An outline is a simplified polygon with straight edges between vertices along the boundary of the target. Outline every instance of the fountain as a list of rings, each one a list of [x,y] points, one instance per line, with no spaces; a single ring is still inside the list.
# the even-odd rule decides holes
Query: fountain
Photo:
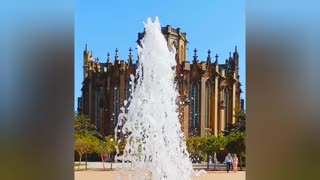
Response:
[[[145,24],[145,35],[141,42],[141,47],[138,45],[139,63],[135,76],[131,75],[131,97],[123,103],[127,108],[122,107],[115,133],[116,138],[119,142],[119,133],[126,137],[126,143],[124,149],[123,154],[116,157],[116,161],[121,160],[123,165],[120,174],[117,178],[122,179],[125,175],[124,171],[130,172],[125,177],[129,179],[147,179],[151,178],[157,180],[165,179],[172,180],[178,179],[183,180],[191,179],[194,173],[185,142],[184,137],[178,117],[179,113],[177,104],[178,100],[178,92],[174,81],[176,61],[175,60],[175,47],[167,47],[167,42],[161,32],[161,27],[157,16],[153,23],[150,17]]]

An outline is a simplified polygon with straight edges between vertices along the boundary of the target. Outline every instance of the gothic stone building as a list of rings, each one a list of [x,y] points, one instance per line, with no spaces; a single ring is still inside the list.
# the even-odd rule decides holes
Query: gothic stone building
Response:
[[[187,60],[187,43],[186,33],[183,33],[179,28],[175,29],[168,25],[161,30],[171,48],[172,43],[176,49],[176,59],[177,63],[176,72],[176,80],[178,84],[179,98],[181,103],[178,103],[180,114],[180,121],[182,126],[182,130],[186,137],[195,136],[217,135],[224,131],[227,126],[236,122],[235,113],[241,109],[243,101],[239,99],[241,92],[239,78],[239,55],[236,47],[233,54],[229,53],[229,58],[222,64],[218,64],[218,55],[212,58],[210,50],[205,61],[199,61],[197,54],[197,50],[195,48],[192,63]],[[130,74],[135,74],[135,70],[139,61],[134,62],[132,55],[132,48],[129,49],[129,56],[128,60],[120,60],[116,48],[114,63],[111,62],[109,52],[106,62],[101,62],[90,53],[86,45],[83,55],[84,80],[82,89],[82,96],[78,98],[78,112],[87,115],[91,118],[91,122],[96,125],[99,132],[104,135],[108,135],[113,134],[117,119],[120,112],[120,107],[124,106],[124,100],[128,99],[131,91],[129,83],[130,81]],[[144,32],[138,34],[138,44],[144,35]]]

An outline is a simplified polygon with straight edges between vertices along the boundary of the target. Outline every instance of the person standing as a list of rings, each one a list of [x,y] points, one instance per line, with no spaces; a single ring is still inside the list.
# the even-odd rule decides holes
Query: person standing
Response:
[[[225,159],[224,163],[226,164],[227,174],[230,170],[230,169],[232,162],[232,158],[230,153],[229,152],[225,158]]]
[[[209,168],[210,170],[210,166],[212,165],[212,155],[209,155]]]
[[[236,174],[237,170],[238,163],[238,159],[236,155],[236,154],[233,155],[232,164],[233,170]]]

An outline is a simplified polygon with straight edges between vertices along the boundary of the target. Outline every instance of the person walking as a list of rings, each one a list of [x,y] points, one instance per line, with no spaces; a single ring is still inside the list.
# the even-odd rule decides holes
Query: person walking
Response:
[[[229,152],[225,158],[225,159],[224,163],[226,164],[226,168],[228,174],[229,173],[232,162],[232,158],[230,153]]]
[[[236,155],[236,154],[233,155],[232,164],[233,170],[236,174],[237,170],[238,163],[238,159]]]

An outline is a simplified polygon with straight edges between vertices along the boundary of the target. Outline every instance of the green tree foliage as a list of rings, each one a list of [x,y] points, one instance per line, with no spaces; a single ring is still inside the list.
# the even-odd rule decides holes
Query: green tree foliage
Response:
[[[79,160],[80,162],[78,168],[79,169],[82,157],[85,155],[90,154],[95,152],[95,150],[99,143],[99,138],[100,140],[101,136],[97,131],[95,125],[91,124],[90,122],[90,118],[84,115],[78,114],[75,115],[74,128],[75,140],[74,145],[74,149],[79,155]],[[86,164],[86,169],[87,167],[87,162]]]
[[[226,131],[224,131],[224,136],[227,136],[231,134],[232,133],[241,132],[245,133],[246,131],[246,113],[243,111],[240,111],[236,112],[235,119],[236,117],[236,123],[234,124],[228,124],[227,129],[226,127]]]
[[[240,168],[242,171],[242,157],[244,156],[246,144],[245,145],[245,140],[246,134],[242,132],[236,132],[229,134],[229,136],[224,136],[218,135],[220,136],[199,137],[187,138],[186,142],[187,146],[187,149],[190,155],[192,162],[200,162],[206,160],[207,160],[208,165],[209,167],[209,160],[208,155],[212,155],[216,152],[226,151],[237,154],[239,158]]]
[[[209,155],[213,155],[216,152],[218,152],[224,149],[227,143],[227,141],[225,137],[218,135],[220,136],[211,136],[203,138],[205,139],[204,151],[207,153],[207,158]],[[209,158],[207,160],[207,168],[209,168]]]
[[[85,135],[90,134],[97,137],[101,138],[101,135],[97,132],[96,127],[95,125],[90,123],[90,118],[87,116],[80,114],[76,114],[75,118],[74,127],[75,135],[78,136],[87,136]]]
[[[217,152],[224,149],[227,143],[227,139],[225,137],[221,136],[210,136],[206,138],[206,143],[205,148],[207,149],[205,149],[207,153],[212,154],[215,152]]]
[[[246,113],[243,111],[238,111],[235,116],[236,118],[236,123],[233,125],[228,125],[228,127],[224,134],[228,139],[228,144],[227,142],[226,150],[232,153],[236,153],[237,154],[239,158],[240,168],[242,171],[242,157],[244,157],[245,149],[246,145],[245,143],[246,133]]]
[[[116,143],[112,137],[113,136],[109,136],[105,137],[102,141],[101,139],[96,147],[95,152],[100,155],[102,162],[104,170],[105,170],[104,158],[103,158],[105,154],[109,154],[109,155],[115,152]],[[111,163],[111,170],[112,168],[112,161]]]
[[[87,134],[83,136],[77,135],[75,137],[74,147],[75,151],[79,154],[79,164],[78,169],[80,168],[82,156],[86,154],[89,154],[95,152],[96,147],[98,146],[99,142],[98,138],[90,134]]]
[[[238,131],[241,132],[245,133],[246,131],[246,113],[243,111],[241,111],[235,114],[237,115],[235,116],[238,121]]]
[[[227,150],[232,153],[236,153],[238,155],[239,159],[240,166],[240,170],[242,170],[242,158],[245,152],[246,146],[246,134],[242,132],[234,132],[236,133],[232,133],[226,138],[228,138],[228,142],[226,146],[226,150]]]
[[[204,160],[206,160],[206,143],[206,139],[202,137],[192,137],[194,138],[189,138],[186,140],[187,148],[188,152],[189,152],[192,162],[200,162]]]

